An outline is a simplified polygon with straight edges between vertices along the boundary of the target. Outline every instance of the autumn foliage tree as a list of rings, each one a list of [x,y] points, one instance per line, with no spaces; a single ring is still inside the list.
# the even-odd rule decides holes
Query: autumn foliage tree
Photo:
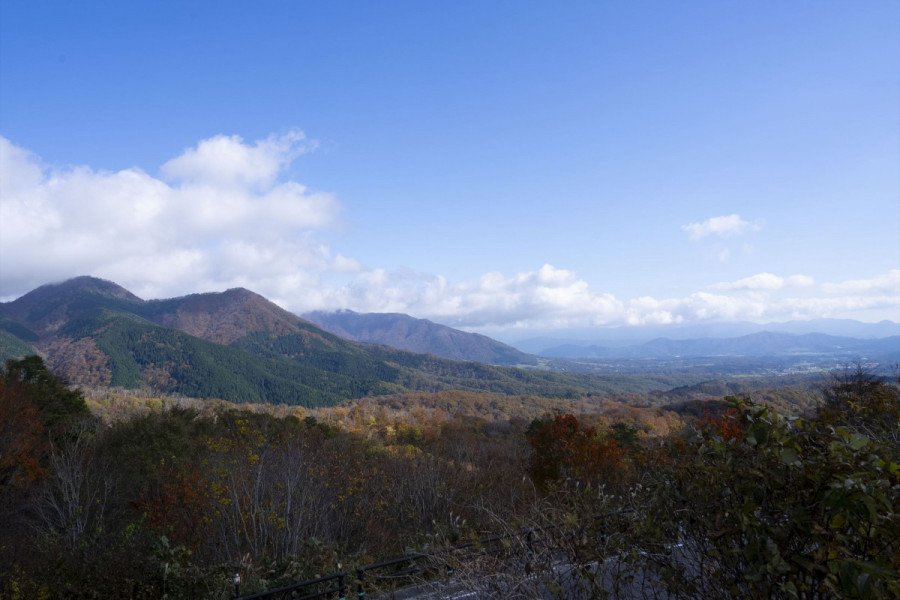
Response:
[[[891,443],[895,449],[900,449],[900,386],[898,381],[890,382],[874,375],[861,364],[857,364],[853,368],[838,372],[832,373],[829,385],[825,387],[822,402],[818,408],[817,415],[824,423],[849,427],[856,432],[878,440]],[[900,450],[894,455],[900,458]]]
[[[27,396],[21,393],[20,387],[4,378],[0,380],[0,498],[5,498],[13,489],[32,482],[45,470],[42,464],[42,458],[46,452],[46,443],[44,434],[45,426],[39,412]]]
[[[725,441],[734,440],[740,441],[743,437],[744,431],[739,418],[739,413],[737,408],[732,407],[725,410],[716,415],[707,412],[698,424],[700,428],[720,438]],[[736,401],[741,402],[736,397]]]
[[[572,414],[556,414],[549,418],[532,421],[526,435],[533,450],[529,467],[532,478],[539,486],[545,488],[560,480],[586,481],[595,483],[619,481],[623,476],[626,466],[626,451],[617,444],[613,435],[601,436],[595,427],[582,425]]]
[[[900,596],[900,469],[896,461],[896,446],[835,421],[789,419],[748,399],[731,398],[732,409],[709,420],[683,438],[677,457],[646,481],[646,506],[642,506],[630,539],[623,546],[635,568],[652,570],[668,597],[839,598],[895,598]]]
[[[20,494],[46,472],[47,462],[51,442],[59,442],[72,420],[89,415],[87,406],[80,392],[68,389],[63,381],[50,373],[39,356],[29,356],[24,358],[7,360],[5,367],[0,368],[0,508],[7,514],[14,510],[13,497]]]
[[[0,528],[0,582],[5,574],[5,568],[15,567],[28,552],[27,535],[31,530],[35,507],[41,505],[42,493],[55,473],[56,458],[69,439],[73,423],[90,416],[81,392],[68,388],[64,382],[49,371],[40,356],[29,356],[21,359],[9,359],[0,370],[0,513],[3,524]]]

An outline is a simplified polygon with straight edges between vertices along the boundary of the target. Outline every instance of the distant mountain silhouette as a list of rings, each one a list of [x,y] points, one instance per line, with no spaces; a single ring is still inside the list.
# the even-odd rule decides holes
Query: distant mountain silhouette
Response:
[[[350,340],[386,345],[398,349],[421,353],[427,353],[454,360],[466,360],[498,365],[535,365],[539,362],[536,357],[524,353],[512,347],[482,335],[458,330],[426,320],[399,313],[359,313],[347,310],[332,312],[319,311],[303,314],[304,318],[330,332]]]
[[[610,347],[636,346],[657,339],[686,340],[712,338],[736,338],[762,332],[802,335],[813,333],[860,339],[876,339],[900,335],[900,323],[886,320],[875,323],[869,323],[848,319],[816,319],[801,321],[773,322],[762,324],[743,321],[706,323],[585,328],[555,331],[535,332],[532,337],[509,341],[513,346],[525,352],[542,355],[551,349],[562,346],[586,347],[591,346]]]
[[[770,332],[760,332],[733,338],[709,338],[674,340],[666,338],[660,338],[636,345],[612,347],[596,345],[581,346],[572,344],[562,345],[546,349],[541,354],[548,357],[561,358],[654,358],[740,356],[788,356],[821,355],[855,357],[874,355],[891,360],[900,357],[900,335],[876,339],[862,339],[813,333],[801,335]]]

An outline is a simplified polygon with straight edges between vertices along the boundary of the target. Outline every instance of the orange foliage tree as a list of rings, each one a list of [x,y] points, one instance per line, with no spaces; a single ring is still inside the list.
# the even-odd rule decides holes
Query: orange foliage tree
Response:
[[[554,482],[568,479],[595,483],[618,481],[626,472],[626,451],[618,445],[613,437],[599,435],[596,428],[582,425],[573,414],[556,414],[552,418],[532,421],[526,435],[533,450],[529,469],[533,480],[540,486],[546,488]]]
[[[731,408],[717,415],[713,415],[708,412],[700,422],[700,428],[708,431],[726,441],[732,440],[741,441],[744,435],[744,431],[739,419],[738,409]]]
[[[28,397],[18,392],[15,385],[0,379],[0,490],[31,482],[45,471],[40,461],[46,452],[45,427],[39,414]]]

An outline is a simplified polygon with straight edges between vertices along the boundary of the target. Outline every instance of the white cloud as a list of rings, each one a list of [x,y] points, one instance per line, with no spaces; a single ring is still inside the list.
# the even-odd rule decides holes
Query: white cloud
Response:
[[[317,301],[322,304],[305,308],[349,308],[365,312],[402,312],[460,326],[475,327],[492,325],[511,326],[516,324],[551,323],[562,325],[577,322],[600,324],[615,321],[624,310],[622,303],[609,294],[589,292],[587,283],[577,278],[574,272],[545,265],[539,269],[507,277],[499,273],[487,273],[475,281],[452,285],[443,277],[404,272],[388,273],[383,268],[362,272],[347,286],[323,290]]]
[[[160,170],[168,180],[201,183],[218,187],[251,186],[270,187],[281,170],[301,153],[314,149],[315,142],[305,142],[305,135],[301,131],[293,130],[281,136],[272,135],[251,145],[245,144],[241,137],[220,135],[201,141],[196,148],[188,148],[180,156],[165,163]]]
[[[729,237],[742,234],[748,231],[761,229],[761,225],[757,224],[752,224],[743,220],[738,213],[726,216],[713,217],[701,223],[690,223],[682,226],[682,229],[687,232],[692,240],[699,240],[710,235],[714,235],[722,237]]]
[[[709,288],[715,290],[777,290],[787,287],[807,287],[814,284],[813,278],[803,275],[795,275],[785,278],[780,277],[770,273],[761,273],[756,275],[738,280],[733,282],[724,282],[711,285]]]
[[[785,279],[785,285],[788,287],[809,287],[814,285],[815,281],[813,277],[798,274],[790,276]]]
[[[341,273],[356,273],[361,271],[363,267],[360,262],[355,259],[346,257],[338,253],[332,260],[331,265],[334,272]]]
[[[900,269],[866,279],[823,285],[817,289],[830,296],[811,299],[813,278],[802,275],[783,277],[765,272],[731,282],[722,282],[683,297],[622,299],[592,288],[573,271],[548,265],[511,276],[491,271],[471,280],[453,283],[441,275],[367,267],[355,258],[332,252],[322,233],[335,225],[341,208],[334,196],[313,191],[283,176],[291,161],[313,146],[299,131],[249,144],[235,136],[211,137],[166,163],[162,180],[136,168],[114,172],[96,171],[88,167],[50,168],[38,157],[0,137],[0,297],[12,298],[42,284],[84,274],[106,277],[149,299],[244,286],[298,313],[308,310],[348,308],[364,312],[402,312],[465,328],[551,328],[742,319],[759,321],[845,315],[860,311],[889,312],[900,306]],[[754,227],[734,215],[684,227],[693,235],[725,235]],[[806,297],[786,296],[801,287]]]
[[[49,168],[36,156],[0,137],[0,182],[3,192],[0,201],[0,286],[4,296],[20,294],[41,284],[81,274],[91,274],[118,281],[140,295],[150,293],[172,294],[275,280],[297,270],[327,273],[333,260],[327,247],[313,234],[336,223],[340,208],[336,199],[327,193],[313,192],[295,181],[279,181],[279,176],[294,158],[311,147],[300,131],[294,131],[249,145],[237,137],[218,136],[204,141],[163,165],[164,181],[135,168],[115,172],[95,171],[88,167]],[[336,265],[345,272],[349,267],[348,259],[339,259]]]
[[[893,294],[900,297],[900,269],[895,269],[868,279],[850,280],[838,283],[826,283],[821,286],[823,291],[830,294],[854,294],[885,293]]]
[[[437,276],[425,277],[419,274],[389,273],[383,270],[364,272],[350,285],[325,291],[317,300],[325,308],[345,307],[362,312],[402,312],[463,328],[535,328],[544,329],[609,325],[637,325],[734,320],[769,321],[841,316],[848,312],[866,310],[891,310],[900,305],[900,299],[882,295],[820,299],[779,295],[792,288],[811,289],[812,277],[800,275],[783,278],[766,273],[722,286],[721,293],[698,292],[682,297],[658,299],[650,297],[621,300],[609,294],[591,291],[588,284],[571,271],[545,265],[539,269],[507,277],[499,273],[486,273],[476,281],[451,285],[445,278]]]

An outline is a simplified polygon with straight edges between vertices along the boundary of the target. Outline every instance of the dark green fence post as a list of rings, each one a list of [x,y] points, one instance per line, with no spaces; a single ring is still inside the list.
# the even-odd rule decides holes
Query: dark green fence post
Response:
[[[342,562],[338,562],[338,580],[339,596],[339,600],[346,600],[346,596],[347,588],[345,580],[345,573],[343,570]]]
[[[362,600],[364,598],[365,594],[363,587],[363,577],[365,572],[361,568],[357,568],[357,592],[358,600]]]

